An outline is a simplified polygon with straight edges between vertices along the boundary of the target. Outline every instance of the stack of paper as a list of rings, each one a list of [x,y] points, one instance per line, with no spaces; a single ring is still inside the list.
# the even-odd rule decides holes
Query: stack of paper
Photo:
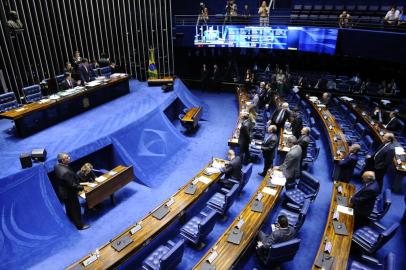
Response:
[[[113,169],[112,171],[110,171],[107,173],[111,176],[113,176],[117,174],[117,171],[116,173]]]
[[[224,167],[223,163],[219,162],[215,160],[214,160],[211,165],[211,167],[215,168],[220,169]]]
[[[208,184],[213,180],[209,178],[204,176],[200,176],[196,179],[199,179],[197,180],[207,185]]]
[[[402,155],[406,154],[403,147],[395,147],[395,151],[396,155]]]
[[[105,176],[100,176],[95,179],[97,181],[95,182],[101,183],[107,179]]]
[[[213,167],[209,167],[205,169],[205,173],[209,175],[213,174],[220,173],[220,169]]]
[[[351,208],[340,205],[337,206],[337,211],[342,213],[345,214],[349,215],[353,215],[353,209]]]
[[[281,171],[274,171],[272,175],[271,176],[271,183],[275,185],[284,186],[286,183],[286,179]]]
[[[277,192],[277,190],[272,188],[266,187],[265,186],[262,190],[262,192],[263,192],[270,195],[275,196]]]

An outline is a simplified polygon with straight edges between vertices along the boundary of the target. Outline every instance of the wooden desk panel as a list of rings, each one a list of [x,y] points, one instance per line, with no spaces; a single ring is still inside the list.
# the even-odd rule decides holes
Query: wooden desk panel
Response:
[[[332,245],[332,247],[330,256],[334,256],[334,261],[333,265],[331,269],[342,270],[347,268],[348,259],[350,251],[351,246],[354,222],[354,216],[341,213],[339,213],[339,221],[344,223],[348,231],[349,235],[345,236],[335,234],[333,223],[333,216],[338,204],[337,203],[336,198],[338,194],[337,187],[342,185],[342,194],[340,195],[347,197],[347,202],[349,206],[350,197],[355,193],[355,186],[351,184],[340,182],[334,182],[333,189],[333,194],[331,198],[329,213],[322,240],[319,247],[315,260],[315,263],[319,255],[323,253],[325,248],[325,243],[327,239]],[[322,269],[313,265],[312,270]]]
[[[181,216],[193,203],[197,201],[207,188],[216,182],[221,177],[222,173],[216,173],[206,177],[210,178],[211,182],[207,184],[199,181],[196,184],[197,189],[195,195],[189,195],[184,192],[190,184],[199,176],[205,176],[204,170],[210,166],[213,162],[210,162],[193,178],[185,185],[178,190],[171,198],[173,198],[174,202],[170,207],[170,212],[165,217],[160,220],[157,219],[152,215],[155,210],[167,203],[170,199],[167,200],[155,209],[151,211],[148,215],[128,228],[122,233],[115,237],[110,242],[99,248],[100,256],[96,261],[86,267],[85,269],[103,269],[114,268],[116,267],[139,251],[162,231]],[[133,242],[118,253],[111,245],[111,242],[124,236],[130,236],[133,240]],[[71,269],[78,265],[91,256],[92,255],[87,255],[75,263],[67,267],[67,269]],[[130,230],[138,224],[143,228],[131,236]],[[225,161],[220,159],[214,159],[221,163],[225,163]]]
[[[149,86],[156,86],[172,83],[173,85],[174,81],[174,78],[172,77],[163,77],[165,78],[148,79],[148,81],[147,81]]]
[[[238,140],[239,136],[240,128],[242,121],[241,117],[243,112],[245,111],[249,112],[247,110],[247,102],[249,102],[249,98],[248,94],[246,90],[240,87],[237,90],[236,94],[238,99],[239,107],[239,115],[237,121],[236,127],[231,137],[228,142],[229,147],[230,146],[238,146]]]
[[[278,148],[278,151],[284,153],[288,153],[290,149],[291,148],[287,147],[287,138],[288,138],[293,135],[291,132],[288,132],[283,129],[285,128],[281,128],[280,132]]]
[[[100,183],[96,181],[94,183],[98,185],[95,187],[84,186],[84,191],[79,194],[80,196],[85,197],[86,203],[87,208],[92,208],[103,201],[110,196],[115,192],[133,180],[135,176],[134,175],[133,166],[127,167],[121,165],[116,167],[108,173],[101,175],[107,179]],[[117,174],[114,175],[108,174],[113,171]]]
[[[339,125],[334,117],[326,107],[323,108],[318,106],[318,104],[311,102],[313,101],[308,100],[314,110],[322,121],[325,129],[328,134],[330,148],[332,156],[334,161],[338,161],[344,158],[348,153],[349,149],[348,144],[346,140],[345,135],[342,131]],[[344,150],[341,155],[338,155],[337,152],[339,148],[343,148]],[[336,140],[335,137],[341,138],[338,140]]]
[[[202,107],[195,107],[190,109],[189,109],[181,121],[188,125],[192,125],[194,129],[195,128],[196,128],[201,117],[203,109]]]
[[[389,131],[384,128],[382,124],[372,119],[371,115],[368,112],[368,108],[363,107],[355,101],[350,102],[340,97],[340,100],[355,113],[358,118],[360,118],[369,129],[374,137],[378,142],[382,143],[383,135]],[[395,168],[398,173],[402,174],[406,174],[406,161],[399,163],[395,155],[393,162]]]
[[[267,186],[268,179],[270,178],[271,172],[268,172],[260,184],[257,190],[245,207],[213,246],[201,259],[194,267],[193,269],[200,269],[214,249],[218,254],[218,255],[211,264],[216,267],[217,270],[230,269],[233,265],[248,247],[251,242],[255,240],[257,233],[262,225],[277,202],[283,187],[279,185],[276,189],[276,194],[273,196],[262,192],[262,189]],[[232,230],[238,223],[240,217],[245,221],[241,229],[244,233],[240,244],[236,245],[228,242],[227,239]],[[260,191],[263,195],[262,201],[264,207],[262,213],[252,211],[251,206]]]

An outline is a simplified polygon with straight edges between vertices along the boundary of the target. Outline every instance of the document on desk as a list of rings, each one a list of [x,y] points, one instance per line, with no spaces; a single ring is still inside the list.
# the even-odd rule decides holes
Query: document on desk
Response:
[[[286,182],[286,178],[284,177],[282,172],[280,171],[274,171],[271,176],[271,183],[275,185],[284,186],[285,186]]]
[[[100,176],[95,179],[98,183],[100,183],[104,182],[107,178],[104,176]]]
[[[340,205],[337,205],[337,211],[342,213],[345,214],[349,215],[353,215],[353,209],[351,208]]]
[[[402,155],[406,154],[403,147],[395,147],[395,154],[398,155]]]
[[[221,172],[219,168],[211,167],[209,167],[205,169],[205,174],[210,175],[214,174],[219,173]]]
[[[23,107],[21,108],[15,109],[16,112],[20,112],[25,110],[27,109]]]
[[[86,194],[83,192],[78,195],[84,199],[86,199]]]
[[[263,192],[270,195],[275,196],[277,192],[277,190],[272,188],[266,187],[265,186],[262,190],[262,192]]]
[[[203,176],[200,176],[196,179],[199,179],[197,180],[207,185],[208,184],[213,180],[209,178],[202,175]]]
[[[111,176],[113,176],[117,174],[117,172],[113,170],[111,171],[110,171],[107,173]]]
[[[214,160],[213,161],[210,167],[220,169],[224,167],[224,164],[218,161]]]

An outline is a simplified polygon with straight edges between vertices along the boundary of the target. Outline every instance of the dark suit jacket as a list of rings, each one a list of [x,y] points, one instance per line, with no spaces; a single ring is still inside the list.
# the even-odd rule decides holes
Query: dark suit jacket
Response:
[[[90,64],[87,68],[87,71],[84,65],[81,65],[79,69],[80,73],[81,80],[84,82],[90,82],[91,80],[91,73],[90,68],[91,70]]]
[[[387,169],[391,164],[393,160],[395,154],[395,150],[393,144],[391,143],[386,146],[381,145],[377,150],[372,156],[372,157],[374,161],[374,169],[379,170]],[[384,148],[385,149],[381,150],[383,146]],[[379,153],[378,154],[378,155],[375,154]]]
[[[294,145],[287,154],[283,163],[280,167],[284,175],[287,179],[295,179],[299,177],[300,175],[300,168],[302,152],[301,147],[298,145]]]
[[[265,248],[270,248],[273,244],[280,243],[288,241],[292,239],[296,236],[296,229],[292,227],[289,226],[288,228],[282,228],[274,230],[271,234],[266,237],[265,238],[263,244]]]
[[[297,138],[295,139],[299,139],[301,135],[301,131],[303,127],[303,122],[301,118],[302,117],[296,117],[292,120],[291,124],[292,134]]]
[[[355,216],[365,217],[365,218],[369,216],[373,209],[375,203],[376,197],[380,194],[378,182],[374,181],[372,183],[368,183],[365,185],[357,192],[355,194],[351,199],[351,203],[355,213]]]
[[[91,182],[95,181],[96,177],[95,173],[92,170],[88,175],[84,175],[81,171],[78,171],[77,174],[78,177],[80,182]]]
[[[307,150],[308,146],[310,143],[311,142],[311,138],[307,135],[301,135],[298,139],[297,144],[301,146],[302,152],[302,159],[306,157],[307,155]]]
[[[246,120],[241,124],[239,137],[238,142],[238,144],[241,146],[245,146],[249,145],[249,144],[251,140],[250,136],[251,124],[249,120]]]
[[[284,114],[282,119],[281,119],[280,123],[276,123],[276,121],[280,112],[281,112],[282,108],[277,108],[271,117],[271,123],[275,125],[280,128],[281,127],[283,127],[286,121],[289,117],[290,113],[289,110],[286,110]]]
[[[62,81],[61,85],[61,89],[64,90],[73,88],[77,85],[76,81],[72,79],[69,84],[68,80],[64,79],[66,80]]]
[[[84,190],[82,186],[80,186],[80,181],[77,175],[68,165],[58,164],[54,166],[54,169],[57,180],[58,193],[61,199],[64,200],[71,198],[77,197],[78,195],[77,196],[78,191]]]
[[[224,169],[225,177],[226,178],[230,178],[238,180],[241,180],[242,176],[242,165],[241,158],[238,156],[237,156],[227,164]]]
[[[402,126],[400,120],[396,118],[392,119],[394,120],[389,120],[387,125],[386,129],[393,132],[400,132],[402,128]]]
[[[273,160],[275,156],[275,152],[278,145],[278,136],[274,133],[273,133],[269,135],[263,143],[261,149],[262,147],[263,156],[271,160]]]
[[[345,159],[340,160],[338,164],[339,166],[339,172],[337,178],[337,180],[342,181],[349,181],[353,175],[354,170],[359,159],[359,155],[355,153],[351,153],[344,158]]]

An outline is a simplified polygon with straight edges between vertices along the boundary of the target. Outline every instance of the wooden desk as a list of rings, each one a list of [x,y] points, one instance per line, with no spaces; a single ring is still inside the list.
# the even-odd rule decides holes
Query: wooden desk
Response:
[[[247,112],[248,114],[247,102],[249,102],[249,98],[248,94],[246,90],[238,86],[236,94],[238,99],[239,107],[239,115],[237,121],[236,127],[231,137],[228,142],[228,145],[234,147],[238,146],[238,141],[241,123],[242,123],[242,119],[241,117],[243,112]]]
[[[193,205],[205,191],[209,187],[221,177],[222,173],[217,173],[207,176],[204,173],[205,169],[209,167],[213,163],[210,162],[194,177],[167,200],[139,221],[131,226],[115,237],[108,243],[99,248],[100,257],[95,261],[83,269],[102,269],[115,268],[139,251],[161,232],[176,220],[179,219],[188,208]],[[118,252],[111,246],[111,242],[126,236],[129,236],[134,241],[122,250]],[[160,220],[157,219],[152,215],[155,210],[171,201],[172,198],[174,203],[169,206],[170,212]],[[188,187],[192,182],[196,182],[197,189],[194,195],[189,195],[185,193]],[[67,267],[67,269],[73,269],[79,265],[83,265],[83,261],[84,261],[93,255],[89,254],[81,259],[77,262]],[[206,184],[195,179],[202,176],[207,177],[210,182]],[[142,226],[142,228],[134,234],[131,234],[131,230],[138,224]],[[218,162],[224,164],[226,161],[219,159],[214,159]]]
[[[255,240],[257,233],[262,225],[265,221],[278,200],[283,186],[277,186],[275,195],[270,195],[262,191],[267,185],[268,180],[272,172],[268,172],[260,184],[257,190],[245,207],[213,246],[201,259],[194,267],[193,269],[201,269],[201,268],[213,251],[218,253],[217,257],[212,261],[211,265],[215,267],[217,270],[230,269],[249,246],[251,242]],[[245,221],[240,230],[244,233],[241,241],[239,245],[234,244],[227,241],[228,237],[240,220],[241,218]],[[263,195],[262,201],[263,203],[263,212],[261,213],[252,211],[251,206],[260,191]]]
[[[113,203],[114,201],[113,196],[114,192],[115,192],[133,180],[135,176],[134,175],[133,166],[127,167],[121,165],[114,168],[114,169],[109,172],[104,174],[96,179],[97,180],[93,183],[98,185],[94,187],[85,186],[83,191],[78,194],[86,200],[86,206],[88,209],[92,208],[103,201],[108,197],[111,196]],[[97,181],[100,179],[105,179],[101,182]]]
[[[345,236],[336,234],[335,233],[333,225],[333,216],[338,204],[336,200],[338,194],[337,187],[342,185],[342,192],[341,196],[347,197],[347,202],[349,206],[350,197],[355,193],[355,189],[354,185],[346,183],[340,182],[334,182],[333,189],[333,194],[331,198],[329,213],[322,240],[316,256],[315,261],[316,262],[319,255],[323,253],[325,249],[325,244],[326,240],[332,244],[332,247],[330,256],[334,256],[334,262],[332,268],[338,270],[347,269],[347,264],[351,246],[354,222],[354,215],[348,215],[343,213],[339,213],[339,221],[345,224],[349,235]],[[313,270],[322,269],[313,265]]]
[[[349,148],[345,136],[335,118],[326,107],[322,107],[308,99],[308,101],[311,105],[313,109],[317,114],[322,121],[325,129],[328,135],[330,148],[333,159],[336,162],[344,158],[348,153]],[[341,155],[338,154],[338,150],[341,150]]]
[[[278,150],[280,153],[284,153],[284,154],[288,153],[290,149],[287,145],[287,137],[288,139],[291,135],[292,137],[292,133],[284,130],[284,128],[281,128],[280,133],[279,139]]]
[[[363,107],[358,103],[354,100],[350,102],[340,97],[340,100],[345,104],[355,113],[357,117],[361,119],[367,127],[371,130],[372,134],[376,140],[380,143],[382,143],[383,135],[389,131],[384,128],[382,124],[372,119],[371,115],[368,112],[368,108]],[[398,174],[406,175],[406,161],[402,162],[399,156],[395,156],[393,162],[394,166]],[[395,137],[395,144],[397,141]]]
[[[195,108],[190,108],[182,119],[182,120],[186,125],[190,125],[194,130],[198,125],[198,121],[200,120],[202,114],[203,108],[201,107],[193,107]]]
[[[151,86],[156,86],[172,83],[173,85],[174,81],[174,78],[172,77],[163,77],[165,78],[148,79],[148,85]]]
[[[27,104],[23,106],[0,114],[0,118],[13,120],[15,124],[18,136],[27,136],[68,118],[78,114],[123,95],[129,93],[129,76],[127,75],[123,77],[113,78],[99,85],[85,88],[84,90],[72,93],[53,100],[49,99],[44,99],[37,102]],[[63,91],[59,93],[68,93]]]

